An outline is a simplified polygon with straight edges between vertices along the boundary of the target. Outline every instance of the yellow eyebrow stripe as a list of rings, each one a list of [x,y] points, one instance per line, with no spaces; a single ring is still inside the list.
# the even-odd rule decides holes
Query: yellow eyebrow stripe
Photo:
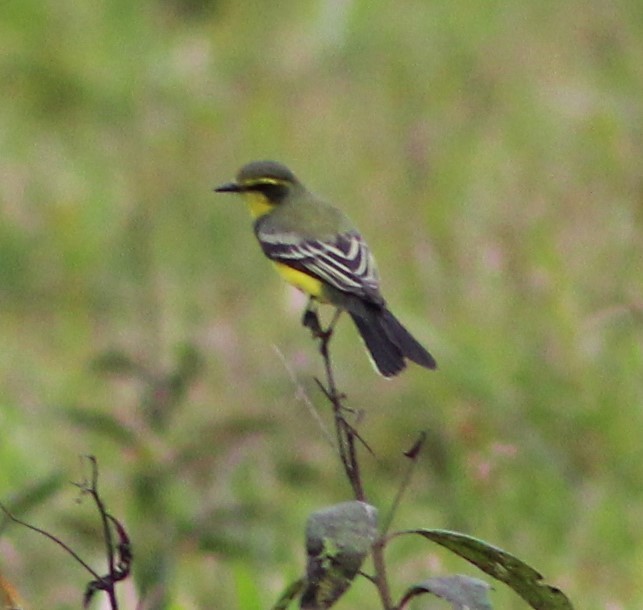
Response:
[[[243,187],[251,187],[257,185],[262,185],[266,184],[271,185],[281,185],[285,184],[285,181],[275,178],[265,177],[261,177],[261,178],[243,181]]]

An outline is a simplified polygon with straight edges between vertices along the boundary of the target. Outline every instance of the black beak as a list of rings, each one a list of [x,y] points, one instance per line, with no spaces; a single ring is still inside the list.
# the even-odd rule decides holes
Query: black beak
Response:
[[[237,183],[233,182],[229,182],[219,186],[214,189],[215,192],[232,193],[238,193],[242,191],[241,187]]]

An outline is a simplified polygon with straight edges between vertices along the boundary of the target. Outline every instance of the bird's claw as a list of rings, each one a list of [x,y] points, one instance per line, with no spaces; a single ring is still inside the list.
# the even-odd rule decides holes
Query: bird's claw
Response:
[[[319,318],[316,311],[310,309],[306,309],[304,313],[302,318],[302,322],[303,326],[310,329],[314,337],[318,338],[323,334],[323,330],[320,323]]]
[[[310,329],[314,339],[319,339],[321,343],[320,349],[324,350],[333,333],[333,329],[332,326],[325,330],[321,326],[317,312],[308,308],[304,313],[302,319],[303,326]]]

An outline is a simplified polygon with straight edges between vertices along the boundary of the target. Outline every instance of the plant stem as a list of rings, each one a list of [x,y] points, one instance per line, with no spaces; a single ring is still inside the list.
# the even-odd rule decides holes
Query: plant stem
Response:
[[[386,610],[393,610],[393,605],[388,584],[384,554],[384,546],[386,541],[384,537],[380,537],[372,546],[372,555],[375,572],[375,576],[374,580],[379,594],[383,609]]]
[[[353,490],[356,499],[360,501],[366,501],[366,497],[363,489],[355,445],[356,432],[344,417],[344,407],[342,403],[342,395],[337,388],[329,350],[329,344],[335,324],[339,316],[338,309],[327,330],[319,333],[321,354],[324,361],[326,376],[326,387],[321,386],[333,407],[339,455],[345,472]]]
[[[329,345],[335,323],[339,315],[339,309],[335,315],[327,330],[322,330],[315,312],[307,310],[304,323],[312,330],[314,336],[320,340],[320,352],[324,361],[326,385],[317,382],[327,398],[332,405],[335,424],[338,450],[341,462],[356,499],[360,501],[366,502],[366,496],[364,491],[356,448],[356,440],[360,441],[370,452],[370,449],[359,436],[355,429],[344,417],[345,408],[342,403],[344,397],[337,388],[329,350]],[[407,485],[410,474],[409,470],[394,502],[392,510],[386,518],[384,531],[372,547],[372,553],[375,575],[372,579],[378,591],[383,610],[394,610],[388,583],[384,554],[384,547],[386,543],[385,533],[389,526],[394,511]]]

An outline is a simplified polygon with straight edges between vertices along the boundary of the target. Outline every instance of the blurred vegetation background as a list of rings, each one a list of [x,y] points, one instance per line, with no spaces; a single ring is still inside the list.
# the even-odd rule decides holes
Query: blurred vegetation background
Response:
[[[124,608],[144,597],[148,608],[268,608],[285,584],[303,572],[303,522],[310,511],[349,498],[337,462],[301,396],[327,409],[312,379],[323,371],[315,346],[299,324],[302,299],[274,275],[258,251],[244,206],[210,191],[250,159],[273,158],[289,165],[311,189],[340,204],[360,227],[376,253],[390,306],[436,356],[442,368],[434,375],[415,367],[390,383],[375,376],[346,319],[332,343],[339,381],[352,406],[367,411],[361,431],[378,456],[363,459],[370,500],[384,510],[396,491],[406,450],[422,429],[431,439],[397,522],[398,527],[446,527],[477,536],[520,556],[568,594],[580,609],[643,608],[643,346],[643,4],[636,1],[418,0],[396,3],[373,0],[260,1],[126,0],[4,0],[0,11],[0,498],[23,517],[62,536],[104,572],[96,515],[69,482],[84,477],[78,455],[96,454],[101,468],[100,489],[113,513],[125,521],[134,541],[136,579],[120,591]],[[48,540],[3,521],[0,540],[0,570],[22,593],[29,608],[77,608],[88,576]],[[447,571],[481,574],[423,542],[398,542],[390,549],[390,575],[396,588]],[[376,608],[375,588],[361,580],[339,605],[348,608]],[[492,597],[498,609],[526,606],[499,583]]]

